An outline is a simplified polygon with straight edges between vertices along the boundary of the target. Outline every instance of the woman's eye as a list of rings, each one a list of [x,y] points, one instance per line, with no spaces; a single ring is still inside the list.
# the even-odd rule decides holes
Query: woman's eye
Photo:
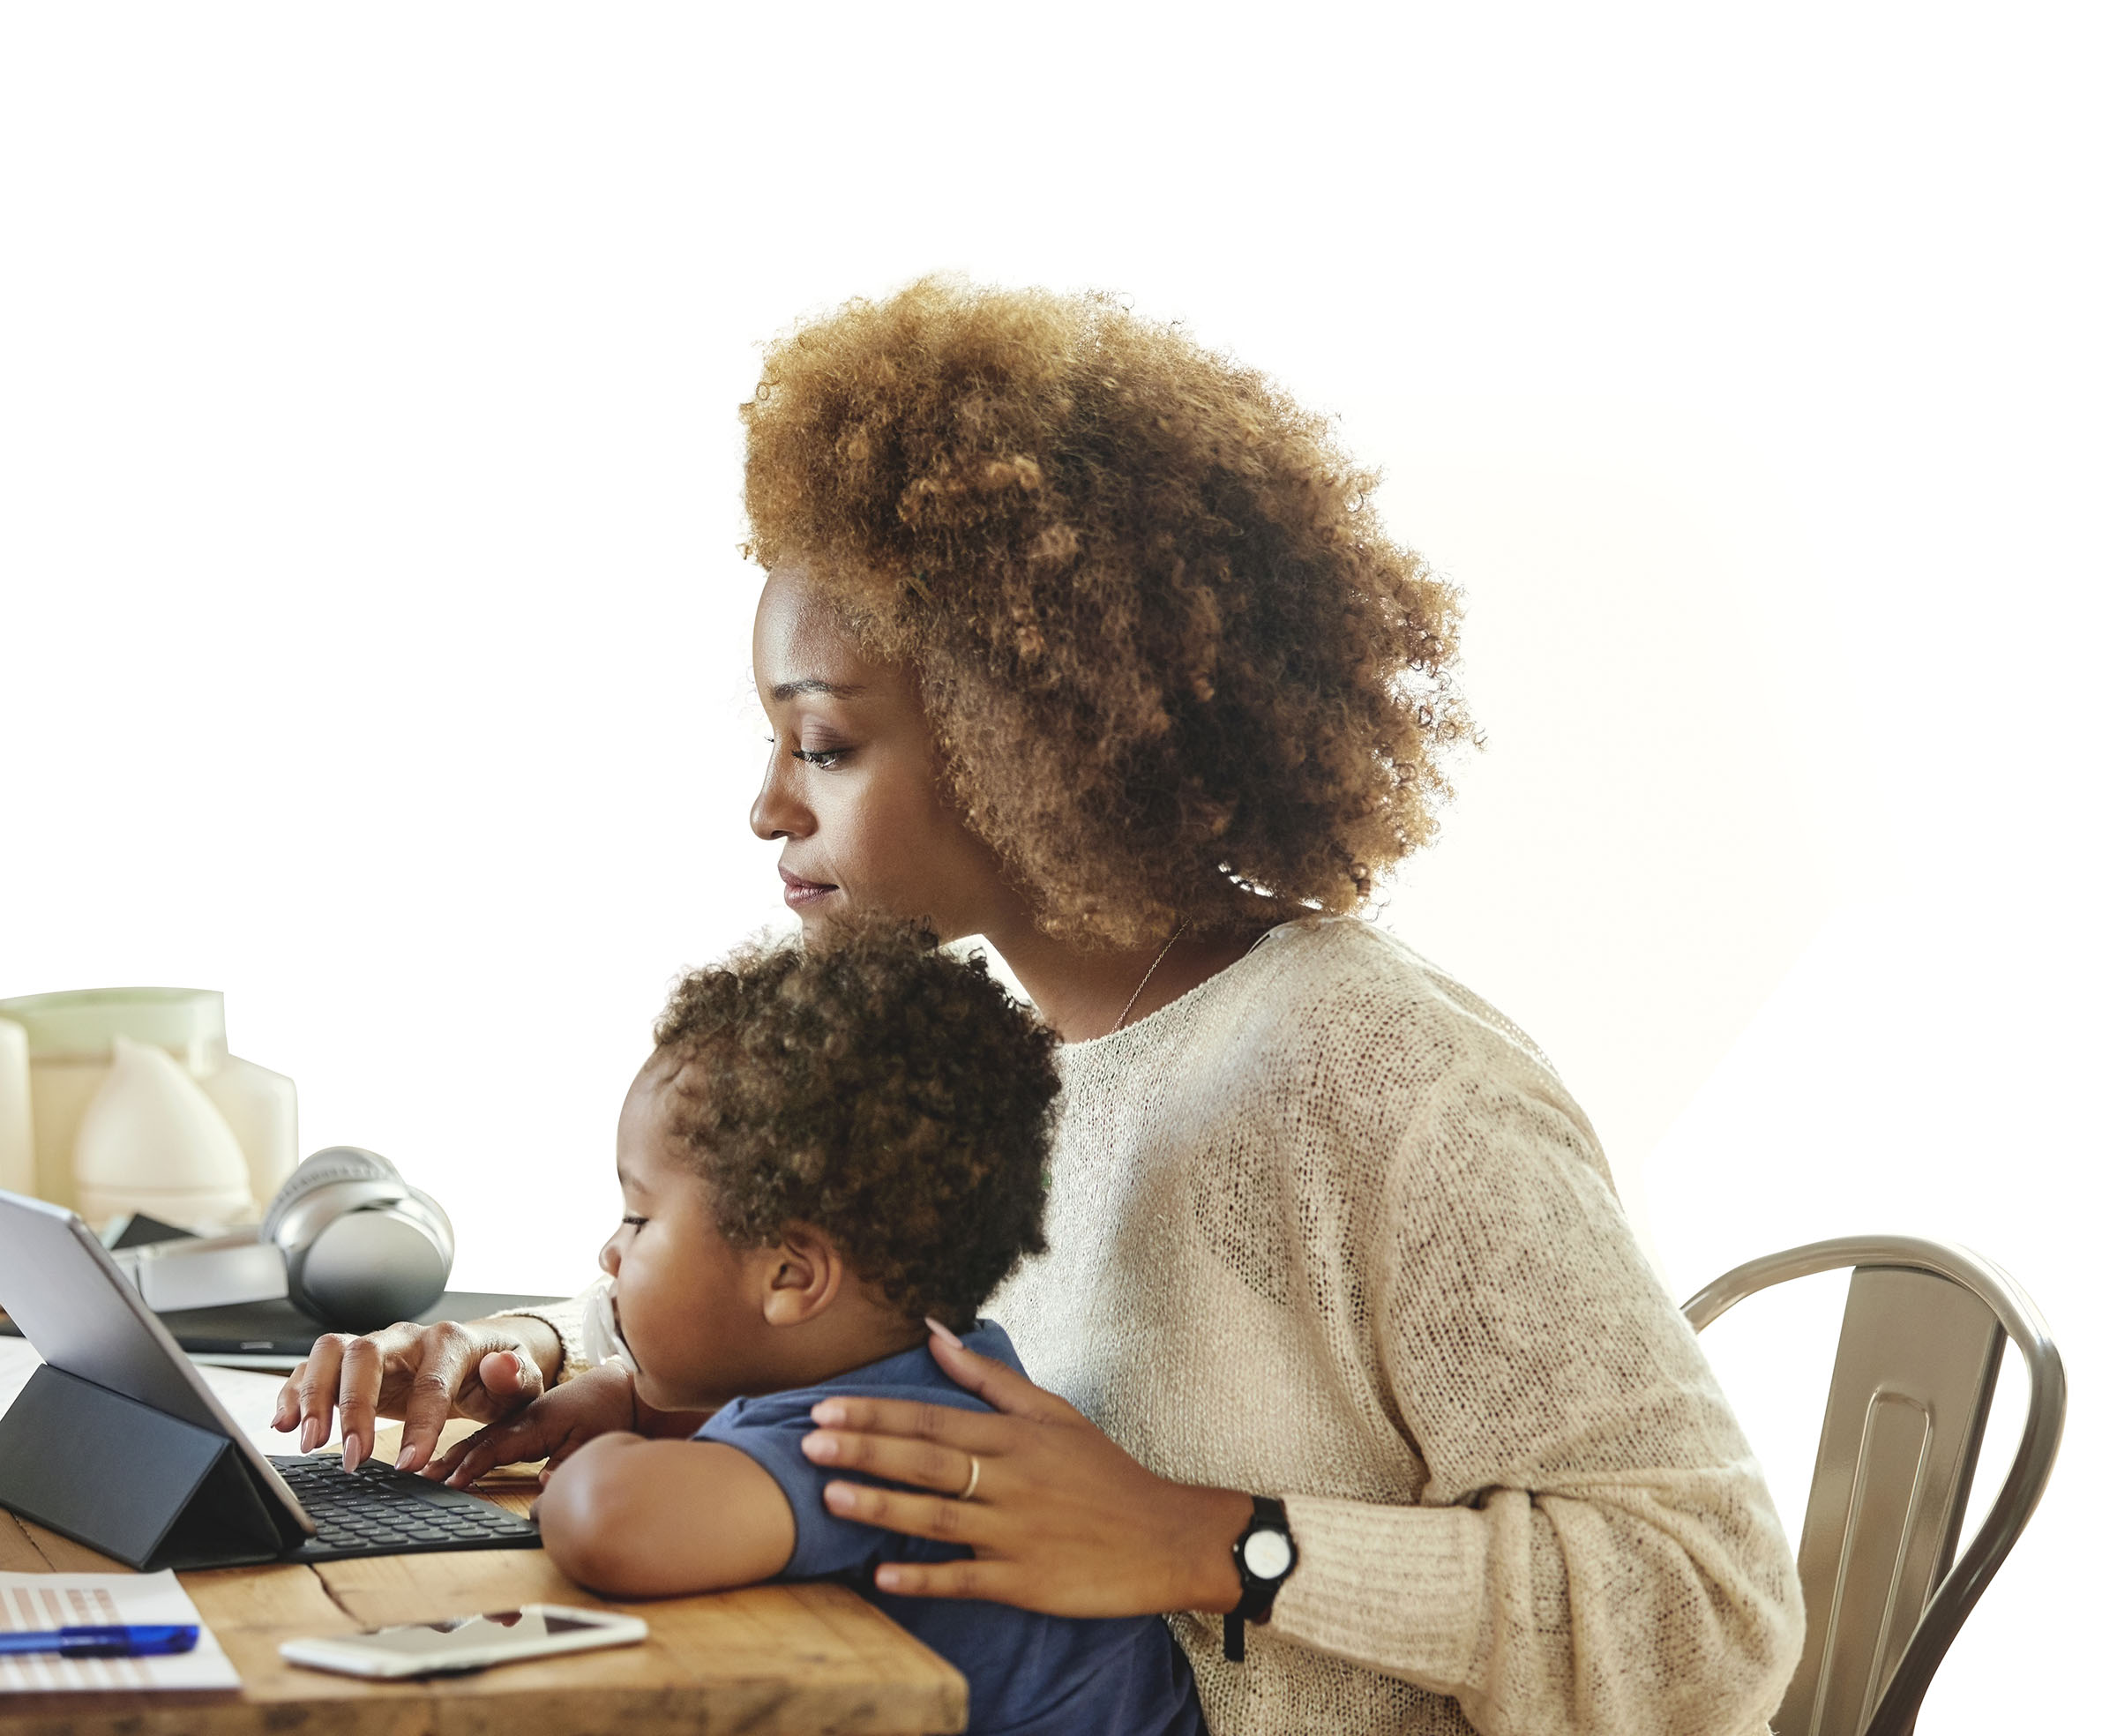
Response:
[[[849,749],[832,748],[813,750],[793,749],[793,758],[822,769],[831,769],[850,752]]]

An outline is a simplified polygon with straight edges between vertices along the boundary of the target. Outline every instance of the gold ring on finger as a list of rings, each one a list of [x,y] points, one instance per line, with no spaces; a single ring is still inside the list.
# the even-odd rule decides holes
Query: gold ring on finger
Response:
[[[969,1500],[977,1488],[982,1469],[981,1461],[974,1453],[969,1457],[969,1469],[967,1480],[963,1487],[954,1498],[960,1501]]]

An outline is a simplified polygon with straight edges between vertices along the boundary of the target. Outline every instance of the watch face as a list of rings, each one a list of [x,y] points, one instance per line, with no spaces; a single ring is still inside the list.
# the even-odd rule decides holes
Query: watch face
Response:
[[[1291,1545],[1286,1534],[1275,1530],[1265,1529],[1252,1532],[1243,1542],[1243,1561],[1251,1574],[1260,1579],[1269,1581],[1280,1578],[1289,1571],[1292,1560]]]

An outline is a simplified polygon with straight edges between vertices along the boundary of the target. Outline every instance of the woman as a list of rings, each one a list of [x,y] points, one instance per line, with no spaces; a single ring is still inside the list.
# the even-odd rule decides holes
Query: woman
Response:
[[[1016,1275],[994,1305],[1041,1388],[936,1340],[945,1366],[1007,1415],[970,1416],[870,1403],[826,1407],[808,1451],[928,1494],[846,1483],[833,1496],[854,1517],[974,1545],[975,1560],[896,1574],[892,1590],[988,1598],[1070,1614],[1171,1613],[1216,1731],[1757,1732],[1799,1653],[1800,1613],[1792,1560],[1753,1461],[1689,1332],[1627,1232],[1589,1124],[1531,1044],[1495,1012],[1358,917],[1382,872],[1430,833],[1440,749],[1469,732],[1452,685],[1454,598],[1376,523],[1364,474],[1268,383],[1101,299],[971,291],[931,281],[808,325],[774,347],[746,419],[752,552],[770,573],[756,616],[755,676],[777,735],[752,827],[780,845],[787,901],[814,936],[841,910],[875,905],[995,946],[1067,1045],[1046,1256]],[[557,1316],[323,1340],[281,1396],[281,1423],[320,1441],[336,1403],[355,1454],[381,1408],[408,1414],[406,1463],[464,1475],[543,1443],[533,1418],[432,1467],[433,1438],[447,1410],[504,1418],[578,1362],[578,1331]]]

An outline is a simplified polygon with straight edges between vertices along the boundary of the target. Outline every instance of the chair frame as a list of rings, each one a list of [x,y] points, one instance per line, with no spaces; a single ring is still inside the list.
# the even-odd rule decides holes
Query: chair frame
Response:
[[[1995,1265],[1961,1246],[1906,1237],[1862,1236],[1821,1241],[1759,1258],[1731,1270],[1706,1285],[1683,1306],[1693,1328],[1701,1330],[1737,1302],[1783,1282],[1850,1267],[1908,1268],[1949,1279],[1977,1297],[1992,1313],[2023,1358],[2030,1381],[2026,1420],[2015,1458],[1985,1520],[1930,1598],[1861,1736],[1910,1736],[1929,1684],[1951,1642],[2031,1518],[2046,1487],[2063,1432],[2067,1390],[2061,1360],[2041,1315],[2019,1285]],[[1985,1425],[1980,1416],[1974,1431],[1980,1437]],[[1811,1631],[1821,1613],[1810,1612]]]

